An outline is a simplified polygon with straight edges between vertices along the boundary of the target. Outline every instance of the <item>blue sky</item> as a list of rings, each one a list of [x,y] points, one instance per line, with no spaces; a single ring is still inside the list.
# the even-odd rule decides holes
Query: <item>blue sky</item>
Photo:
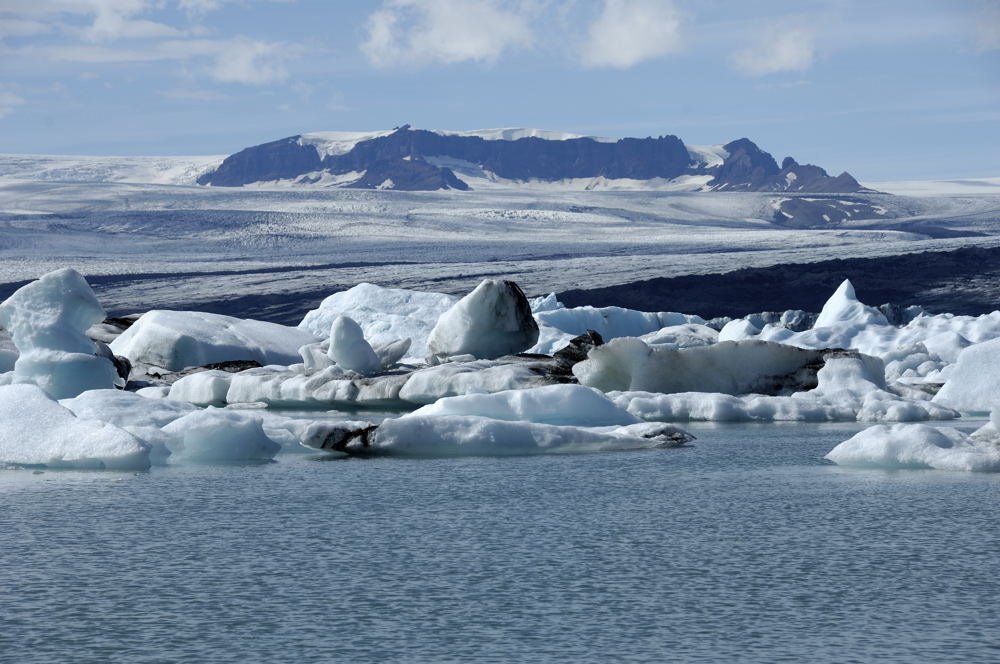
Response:
[[[663,0],[387,0],[381,1],[255,0],[0,0],[0,152],[67,154],[226,154],[245,146],[312,130],[389,128],[406,122],[421,128],[467,129],[506,126],[529,126],[614,137],[676,134],[689,143],[721,143],[746,135],[781,160],[785,155],[868,179],[1000,176],[1000,0],[815,1]]]

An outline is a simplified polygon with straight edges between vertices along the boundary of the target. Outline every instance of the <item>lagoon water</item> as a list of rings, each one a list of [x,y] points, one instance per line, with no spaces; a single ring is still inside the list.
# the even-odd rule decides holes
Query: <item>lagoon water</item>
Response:
[[[331,460],[308,453],[287,453],[262,466],[159,468],[136,474],[0,470],[0,662],[439,662],[588,661],[797,662],[983,662],[1000,660],[1000,475],[843,469],[822,461],[823,454],[859,429],[859,425],[795,425],[687,426],[699,439],[686,448],[627,453],[511,458],[416,460]]]

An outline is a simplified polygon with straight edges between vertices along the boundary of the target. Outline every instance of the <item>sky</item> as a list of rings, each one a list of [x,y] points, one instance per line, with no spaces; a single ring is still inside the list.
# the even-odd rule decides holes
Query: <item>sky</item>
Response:
[[[386,129],[404,124],[430,129],[534,127],[610,137],[676,135],[689,144],[718,144],[746,136],[781,160],[785,155],[866,180],[1000,176],[1000,0],[568,0],[0,0],[0,153],[123,155],[228,154],[247,146],[309,131]]]

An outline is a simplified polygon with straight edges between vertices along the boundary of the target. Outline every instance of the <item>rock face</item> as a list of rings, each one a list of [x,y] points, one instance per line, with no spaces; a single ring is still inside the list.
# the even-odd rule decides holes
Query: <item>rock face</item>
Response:
[[[439,318],[429,337],[428,346],[431,353],[438,356],[470,355],[482,359],[492,359],[521,352],[531,347],[537,342],[539,331],[527,299],[518,285],[511,281],[485,280],[471,293],[460,300]]]
[[[684,176],[711,176],[706,188],[714,190],[847,193],[865,190],[847,172],[832,178],[819,166],[801,165],[789,156],[779,166],[773,157],[745,137],[716,148],[722,163],[698,160],[681,139],[673,135],[605,141],[587,137],[549,139],[530,134],[513,140],[486,135],[454,134],[415,129],[406,124],[393,131],[371,134],[345,145],[341,139],[334,150],[325,149],[309,135],[294,136],[247,148],[228,157],[216,170],[200,176],[198,184],[218,186],[236,186],[283,179],[307,183],[320,181],[322,174],[346,176],[345,187],[409,190],[469,189],[469,184],[458,177],[452,168],[469,167],[489,177],[517,181],[537,180],[550,182],[575,178],[592,178],[650,180],[654,178],[669,180]]]

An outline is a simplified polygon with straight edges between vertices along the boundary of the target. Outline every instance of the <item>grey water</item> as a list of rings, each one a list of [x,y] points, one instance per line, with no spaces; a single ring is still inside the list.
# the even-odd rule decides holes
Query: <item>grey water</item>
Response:
[[[0,662],[18,662],[979,662],[1000,661],[1000,475],[845,469],[823,462],[823,454],[859,429],[859,425],[688,426],[699,439],[685,448],[625,453],[510,458],[333,460],[311,454],[283,453],[270,465],[224,467],[169,467],[136,474],[0,471]]]

